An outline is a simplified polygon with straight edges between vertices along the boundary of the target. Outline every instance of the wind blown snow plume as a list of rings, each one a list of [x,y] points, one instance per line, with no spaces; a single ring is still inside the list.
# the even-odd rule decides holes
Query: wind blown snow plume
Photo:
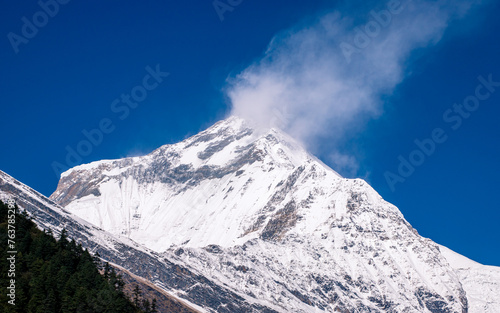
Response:
[[[338,11],[326,13],[307,23],[283,32],[274,37],[263,57],[236,76],[228,79],[229,85],[226,91],[232,105],[232,114],[246,118],[263,127],[279,127],[305,143],[313,151],[317,137],[325,137],[334,142],[344,137],[354,124],[358,125],[367,118],[378,116],[382,110],[382,98],[390,94],[405,77],[405,67],[413,50],[436,44],[441,38],[450,21],[464,15],[474,3],[466,1],[391,1],[381,4],[367,3],[373,6],[365,12],[352,14],[353,18]],[[368,7],[366,2],[356,7]]]

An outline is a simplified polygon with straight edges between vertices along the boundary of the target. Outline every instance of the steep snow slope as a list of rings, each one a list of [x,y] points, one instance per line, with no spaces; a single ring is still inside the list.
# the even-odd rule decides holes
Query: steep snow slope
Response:
[[[123,234],[158,251],[163,251],[173,244],[186,244],[193,247],[201,247],[211,244],[226,246],[242,243],[256,234],[250,234],[249,230],[255,222],[252,217],[258,215],[276,189],[284,189],[282,185],[296,168],[297,176],[306,166],[314,168],[321,167],[308,154],[290,140],[286,141],[281,133],[257,134],[245,126],[241,120],[233,118],[181,143],[162,147],[147,156],[113,161],[102,161],[75,168],[64,174],[57,190],[51,197],[82,218],[116,234]],[[329,175],[327,183],[332,185],[341,178],[337,175]]]
[[[161,295],[168,295],[164,300],[159,299],[159,305],[164,302],[173,303],[168,312],[177,312],[170,310],[172,306],[178,308],[180,312],[185,312],[184,308],[192,312],[194,307],[198,312],[215,312],[232,313],[242,313],[261,312],[276,313],[276,311],[259,304],[256,299],[245,298],[240,294],[205,277],[203,273],[191,270],[178,263],[172,262],[173,256],[161,256],[150,250],[126,238],[118,238],[107,232],[71,214],[41,194],[1,171],[0,172],[0,200],[5,201],[13,198],[19,207],[27,212],[34,220],[38,227],[45,230],[51,229],[57,236],[64,227],[68,232],[69,238],[73,239],[92,252],[97,253],[105,260],[120,266],[132,273],[150,281],[165,291]]]
[[[500,313],[500,267],[482,265],[463,256],[455,252],[444,246],[440,246],[440,250],[445,257],[458,274],[463,287],[466,292],[469,303],[469,313],[481,313],[485,312]]]
[[[126,236],[197,272],[203,273],[211,279],[240,293],[247,299],[257,299],[258,303],[282,312],[467,312],[467,298],[458,277],[432,241],[421,237],[405,220],[397,208],[386,202],[363,180],[343,178],[308,153],[292,139],[278,130],[259,132],[239,118],[232,117],[180,143],[161,147],[147,156],[96,162],[74,168],[64,173],[51,199],[63,205],[66,209],[116,235]]]

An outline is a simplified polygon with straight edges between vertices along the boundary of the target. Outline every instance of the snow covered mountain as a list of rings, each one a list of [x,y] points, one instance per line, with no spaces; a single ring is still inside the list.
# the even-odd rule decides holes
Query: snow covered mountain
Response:
[[[440,246],[440,250],[457,273],[469,300],[469,312],[478,312],[500,313],[500,267],[482,265],[463,256],[454,252],[446,247]]]
[[[134,280],[140,284],[156,284],[156,289],[162,291],[154,294],[158,301],[159,309],[163,303],[166,309],[159,312],[204,312],[214,311],[210,308],[219,308],[218,312],[228,313],[277,312],[255,302],[251,302],[224,286],[205,277],[203,273],[193,271],[174,261],[172,256],[161,255],[124,237],[119,238],[75,216],[41,194],[0,170],[0,200],[5,202],[9,199],[14,199],[19,208],[29,214],[40,229],[45,230],[50,229],[57,237],[63,228],[68,231],[68,237],[74,240],[93,253],[98,253],[100,257],[114,266],[122,273],[126,273],[130,280]]]
[[[294,140],[278,130],[259,131],[239,118],[231,117],[194,136],[176,144],[163,146],[146,156],[96,162],[76,167],[62,174],[57,190],[49,197],[68,211],[116,236],[147,247],[160,259],[166,259],[194,273],[202,273],[206,279],[237,294],[243,303],[249,303],[260,312],[468,312],[469,304],[459,272],[452,267],[434,242],[419,235],[404,218],[398,209],[385,201],[363,180],[343,178],[306,151]],[[219,301],[213,303],[191,297],[190,301],[210,311],[244,312],[228,308],[229,304]],[[499,299],[495,298],[486,312],[495,312]],[[169,289],[168,283],[158,280],[157,284]],[[494,295],[498,286],[489,285]],[[192,288],[206,288],[202,283]],[[192,293],[191,287],[183,291]]]

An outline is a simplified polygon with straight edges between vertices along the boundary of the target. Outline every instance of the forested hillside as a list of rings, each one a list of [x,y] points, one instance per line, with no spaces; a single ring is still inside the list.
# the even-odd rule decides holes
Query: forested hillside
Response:
[[[73,240],[69,241],[64,229],[57,240],[52,233],[39,230],[26,214],[19,212],[16,206],[15,221],[8,205],[0,201],[0,284],[1,288],[0,299],[0,311],[5,312],[39,313],[78,312],[91,312],[124,313],[157,312],[154,303],[135,299],[134,303],[127,299],[123,292],[124,283],[112,267],[101,264],[100,260],[92,256]],[[8,295],[13,293],[13,289],[15,293],[15,298]],[[10,254],[9,251],[18,251]],[[13,285],[11,280],[16,281]]]

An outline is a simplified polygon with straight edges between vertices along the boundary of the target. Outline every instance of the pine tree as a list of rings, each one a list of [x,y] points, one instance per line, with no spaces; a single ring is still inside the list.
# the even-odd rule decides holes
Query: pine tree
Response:
[[[139,308],[140,304],[141,291],[138,285],[135,285],[134,289],[133,290],[133,302],[136,307]]]
[[[63,228],[60,234],[60,237],[58,242],[58,246],[60,249],[64,249],[68,244],[68,239],[67,230],[64,228]]]
[[[154,313],[158,313],[157,308],[157,302],[156,298],[153,298],[151,307],[151,311],[149,312]]]
[[[143,299],[142,302],[142,310],[146,313],[150,313],[151,311],[151,305],[148,299]]]
[[[110,266],[108,262],[106,262],[104,267],[104,271],[103,275],[104,279],[108,281],[110,277]]]

